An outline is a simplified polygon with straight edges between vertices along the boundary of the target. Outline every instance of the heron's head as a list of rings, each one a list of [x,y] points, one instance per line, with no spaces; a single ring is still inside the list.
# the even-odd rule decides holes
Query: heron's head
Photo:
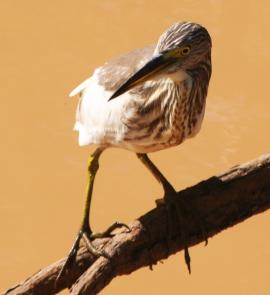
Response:
[[[156,47],[154,55],[161,55],[163,59],[168,61],[168,66],[164,68],[164,70],[171,71],[179,69],[179,68],[183,70],[189,69],[196,68],[200,62],[210,62],[209,57],[210,59],[211,47],[211,38],[208,32],[205,28],[198,24],[189,22],[182,22],[175,24],[162,34],[160,38]]]
[[[114,93],[110,99],[112,99],[124,93],[140,83],[144,82],[158,75],[164,75],[176,72],[180,70],[183,71],[196,69],[201,62],[211,63],[211,38],[208,32],[205,28],[198,24],[190,22],[181,22],[175,24],[162,34],[159,39],[153,56],[151,60],[135,73]]]

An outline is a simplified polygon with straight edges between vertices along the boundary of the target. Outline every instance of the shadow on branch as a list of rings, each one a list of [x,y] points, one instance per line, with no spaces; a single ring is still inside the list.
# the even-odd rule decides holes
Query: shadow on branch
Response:
[[[131,232],[119,231],[111,238],[94,240],[96,248],[103,248],[111,259],[101,257],[97,258],[87,252],[84,246],[80,249],[75,262],[63,276],[55,288],[55,280],[66,258],[64,258],[41,270],[24,281],[6,291],[3,295],[27,294],[44,295],[54,294],[65,288],[69,288],[72,294],[81,295],[86,294],[91,295],[96,294],[109,284],[114,277],[130,273],[142,267],[151,266],[184,248],[181,238],[181,230],[175,221],[169,246],[167,240],[167,214],[164,207],[156,207],[130,224]],[[262,212],[270,208],[270,154],[262,156],[255,160],[232,168],[220,175],[212,177],[178,193],[179,205],[182,198],[195,209],[200,219],[204,221],[207,236],[211,237],[225,229],[238,223],[254,215]],[[184,225],[188,234],[188,245],[192,246],[204,241],[200,230],[193,217],[187,214]]]

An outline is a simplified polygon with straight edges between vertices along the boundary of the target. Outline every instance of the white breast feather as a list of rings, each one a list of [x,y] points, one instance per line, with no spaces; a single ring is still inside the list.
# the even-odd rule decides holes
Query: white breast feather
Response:
[[[113,92],[107,91],[102,86],[98,84],[98,73],[99,69],[98,68],[92,76],[72,91],[70,95],[75,95],[81,92],[81,97],[77,109],[74,130],[79,131],[79,145],[81,146],[91,144],[117,145],[117,142],[120,142],[126,129],[125,125],[121,121],[121,115],[125,108],[125,102],[129,100],[129,94],[125,93],[114,100],[108,101]]]

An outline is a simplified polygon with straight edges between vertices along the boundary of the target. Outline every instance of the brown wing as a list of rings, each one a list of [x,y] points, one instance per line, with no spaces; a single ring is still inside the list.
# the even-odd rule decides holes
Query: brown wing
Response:
[[[110,91],[114,91],[118,89],[127,79],[144,65],[148,61],[149,61],[153,54],[155,48],[154,44],[140,49],[135,50],[126,54],[122,55],[115,59],[106,63],[99,69],[98,76],[98,83],[103,86],[106,90]]]

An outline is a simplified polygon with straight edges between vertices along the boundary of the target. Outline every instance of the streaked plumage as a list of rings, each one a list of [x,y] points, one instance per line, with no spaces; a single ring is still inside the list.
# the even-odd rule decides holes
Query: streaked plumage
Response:
[[[183,220],[181,208],[175,205],[176,191],[164,176],[148,157],[146,153],[153,152],[180,144],[186,139],[195,135],[199,131],[204,113],[206,96],[211,73],[211,39],[206,29],[197,24],[185,22],[174,25],[161,35],[156,46],[149,46],[124,55],[112,61],[97,69],[91,77],[71,92],[71,96],[80,94],[80,101],[77,109],[75,129],[79,131],[79,145],[97,144],[98,148],[90,157],[88,165],[89,181],[87,187],[86,201],[82,224],[76,239],[65,263],[57,278],[59,278],[75,257],[79,247],[80,240],[84,241],[86,246],[90,252],[98,256],[105,254],[97,249],[91,244],[93,239],[106,236],[115,228],[124,225],[115,223],[106,231],[100,234],[93,234],[89,221],[90,208],[94,181],[99,165],[98,161],[105,148],[113,146],[127,149],[136,153],[141,161],[162,185],[164,190],[164,203],[168,211],[171,206],[175,207],[179,221]],[[186,241],[184,240],[185,261],[190,272],[190,259]],[[182,226],[183,240],[186,235]]]
[[[177,23],[161,36],[156,47],[150,46],[133,51],[114,60],[95,70],[94,75],[84,82],[71,92],[71,96],[80,93],[80,100],[77,110],[75,130],[79,131],[79,145],[96,144],[106,147],[113,146],[124,148],[139,153],[153,152],[179,144],[187,138],[194,136],[199,131],[204,113],[205,100],[211,72],[211,61],[210,57],[211,45],[211,40],[206,30],[197,24],[189,23]],[[179,44],[183,45],[194,44],[194,58],[188,60],[183,64],[173,66],[121,95],[114,100],[108,101],[112,94],[131,76],[152,58],[156,54],[175,47]]]

